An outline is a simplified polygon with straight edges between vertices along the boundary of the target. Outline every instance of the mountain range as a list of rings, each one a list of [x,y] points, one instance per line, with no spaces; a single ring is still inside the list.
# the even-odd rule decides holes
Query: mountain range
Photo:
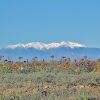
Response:
[[[42,59],[48,60],[52,59],[50,58],[53,54],[55,58],[53,59],[59,59],[63,56],[67,57],[68,58],[74,59],[78,59],[83,57],[86,56],[91,59],[99,59],[100,57],[100,49],[98,48],[94,48],[88,47],[82,44],[71,42],[67,42],[63,41],[61,42],[56,42],[47,44],[45,43],[39,42],[35,42],[24,44],[20,43],[15,45],[10,45],[6,47],[0,49],[0,55],[3,55],[5,58],[15,60],[15,61],[18,60],[18,57],[23,57],[24,60],[28,59],[30,60],[35,57],[39,57],[37,58],[41,60]]]

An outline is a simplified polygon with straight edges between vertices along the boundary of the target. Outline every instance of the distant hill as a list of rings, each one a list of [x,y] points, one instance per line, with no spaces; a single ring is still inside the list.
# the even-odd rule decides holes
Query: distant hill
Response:
[[[35,57],[39,57],[37,58],[41,60],[42,59],[49,60],[51,59],[50,56],[53,55],[55,56],[55,59],[59,59],[63,56],[66,56],[68,58],[76,59],[80,58],[84,56],[86,56],[91,59],[99,59],[100,57],[100,49],[98,48],[91,48],[81,44],[77,43],[70,42],[66,42],[62,41],[64,42],[53,43],[47,44],[39,42],[34,42],[26,44],[21,44],[21,43],[19,44],[7,46],[8,47],[2,48],[0,50],[0,55],[2,55],[6,57],[4,58],[9,58],[14,60],[18,60],[18,57],[21,57],[19,56],[23,57],[24,60],[28,59],[30,60]]]

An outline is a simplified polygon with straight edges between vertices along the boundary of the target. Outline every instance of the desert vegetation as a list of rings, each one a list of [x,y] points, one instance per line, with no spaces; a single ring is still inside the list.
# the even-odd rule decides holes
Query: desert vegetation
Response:
[[[24,57],[18,57],[19,61],[15,62],[13,60],[9,60],[4,57],[5,56],[0,56],[0,100],[100,100],[100,59],[94,61],[87,58],[86,56],[80,59],[75,59],[73,60],[64,56],[60,58],[62,59],[57,60],[55,59],[53,55],[52,55],[50,61],[45,61],[45,59],[39,60],[38,57],[34,57],[31,61],[28,61],[28,59],[24,61],[23,58]]]

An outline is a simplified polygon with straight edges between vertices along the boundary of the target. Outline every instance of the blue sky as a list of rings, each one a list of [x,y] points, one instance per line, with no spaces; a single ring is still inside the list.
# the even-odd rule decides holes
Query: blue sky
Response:
[[[78,42],[86,45],[92,47],[99,47],[100,49],[100,0],[0,0],[0,47],[3,47],[7,45],[19,43],[20,42],[25,43],[35,41],[39,41],[47,43],[49,42],[66,41]]]

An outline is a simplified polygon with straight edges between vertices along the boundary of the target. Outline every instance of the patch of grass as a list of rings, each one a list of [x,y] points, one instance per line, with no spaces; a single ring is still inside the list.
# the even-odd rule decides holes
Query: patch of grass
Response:
[[[0,100],[99,100],[100,96],[100,73],[95,71],[86,71],[86,68],[85,71],[83,67],[79,73],[79,69],[77,73],[74,68],[78,68],[74,65],[74,63],[71,64],[69,69],[66,70],[56,66],[59,64],[53,62],[53,65],[52,63],[48,64],[48,66],[41,68],[31,65],[31,63],[29,63],[29,65],[24,64],[25,68],[21,70],[15,70],[7,68],[5,68],[9,66],[5,65],[1,66],[0,71]]]

